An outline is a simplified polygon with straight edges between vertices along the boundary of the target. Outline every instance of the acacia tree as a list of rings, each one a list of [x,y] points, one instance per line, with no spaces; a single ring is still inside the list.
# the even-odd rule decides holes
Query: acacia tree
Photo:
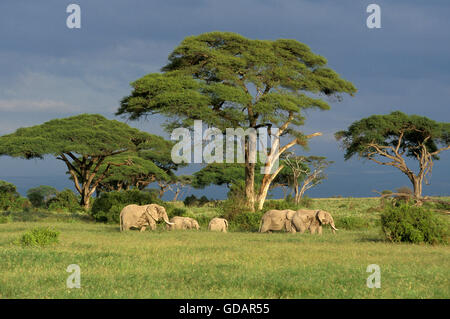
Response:
[[[268,151],[267,172],[271,172],[273,164],[283,152],[298,144],[306,145],[307,137],[295,128],[304,122],[302,111],[307,108],[329,109],[329,104],[320,98],[321,95],[341,97],[341,92],[353,95],[356,91],[355,87],[327,66],[327,59],[312,52],[309,47],[295,40],[286,39],[270,40],[251,40],[237,34],[228,32],[212,32],[185,38],[182,42],[169,56],[169,63],[161,69],[163,73],[149,74],[131,84],[133,88],[132,93],[123,99],[117,114],[127,116],[132,119],[155,114],[161,114],[171,119],[165,128],[169,130],[179,126],[191,127],[194,120],[201,120],[207,125],[216,127],[224,131],[229,128],[257,129],[261,127],[279,127],[277,136],[291,136],[291,141],[279,147],[273,147]],[[245,161],[245,188],[247,204],[253,211],[255,200],[261,208],[270,185],[279,170],[265,176],[259,195],[255,196],[255,164],[251,157],[250,138],[246,136],[244,145]]]
[[[121,165],[129,165],[128,161],[120,163],[108,162],[111,157],[128,151],[143,148],[153,140],[162,138],[138,130],[118,121],[105,119],[102,115],[92,114],[83,114],[77,116],[60,119],[55,119],[42,124],[26,128],[20,128],[14,133],[6,135],[0,137],[0,154],[28,159],[35,158],[42,158],[46,155],[52,155],[66,164],[70,175],[74,182],[76,189],[81,196],[80,205],[88,210],[91,197],[100,183],[109,176],[111,167]]]
[[[177,201],[178,197],[182,196],[183,192],[187,190],[188,187],[192,184],[193,180],[193,176],[189,175],[180,175],[182,176],[177,176],[173,184],[169,187],[172,192],[174,193],[174,196],[173,201]]]
[[[292,187],[295,193],[295,203],[299,204],[305,192],[309,189],[323,182],[327,177],[324,171],[334,161],[327,161],[325,157],[311,156],[307,157],[303,156],[287,156],[284,160],[285,165],[288,167],[292,175],[291,182],[292,180]]]
[[[450,123],[440,123],[422,116],[405,114],[398,111],[385,115],[374,115],[352,123],[347,131],[340,131],[335,134],[336,138],[341,141],[345,151],[345,159],[348,160],[356,154],[360,157],[370,160],[378,164],[395,167],[405,174],[413,185],[415,198],[419,200],[422,196],[422,190],[423,180],[427,182],[427,175],[431,174],[433,166],[433,161],[439,159],[438,154],[450,148]],[[420,169],[416,173],[407,165],[406,158],[416,159]]]
[[[127,190],[133,187],[141,190],[148,186],[151,183],[157,180],[167,180],[169,177],[164,170],[160,168],[153,162],[143,158],[138,155],[138,152],[127,152],[112,157],[109,161],[111,163],[120,164],[128,161],[131,165],[121,166],[113,166],[110,170],[109,176],[99,183],[97,190],[102,191],[119,191],[123,189]],[[104,164],[100,169],[101,171],[105,169],[107,164]]]

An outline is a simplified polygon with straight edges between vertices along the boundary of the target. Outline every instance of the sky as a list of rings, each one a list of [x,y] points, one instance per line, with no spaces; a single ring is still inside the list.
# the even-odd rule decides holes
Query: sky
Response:
[[[356,158],[344,162],[343,151],[332,135],[337,131],[345,129],[353,122],[373,114],[385,114],[397,110],[410,114],[418,114],[442,122],[450,122],[450,1],[411,1],[302,0],[196,1],[175,0],[163,1],[74,0],[70,1],[52,0],[42,1],[2,0],[0,4],[0,135],[11,133],[19,128],[39,124],[54,118],[65,117],[83,113],[99,113],[111,119],[121,119],[114,116],[121,99],[132,91],[129,83],[149,73],[157,72],[166,64],[168,55],[185,37],[213,31],[231,31],[253,39],[267,39],[290,38],[306,44],[315,52],[327,58],[329,66],[356,86],[358,91],[354,97],[345,96],[343,102],[332,102],[330,111],[308,111],[306,122],[302,129],[305,133],[322,132],[323,136],[312,139],[308,151],[299,149],[297,154],[325,156],[335,162],[328,170],[328,180],[307,192],[310,197],[353,196],[375,196],[374,190],[395,189],[402,186],[411,186],[409,181],[400,171]],[[23,160],[0,156],[0,179],[14,183],[23,195],[28,188],[43,185],[52,185],[59,189],[66,187],[73,188],[64,164],[51,157],[40,160]],[[424,195],[449,195],[450,183],[450,152],[444,153],[434,167],[430,185],[424,187]],[[169,137],[159,126],[165,119],[156,117],[127,124],[152,133]],[[381,29],[369,29],[366,25],[367,5],[377,3],[381,9]],[[81,29],[68,29],[66,8],[71,2],[81,6]],[[190,190],[185,194],[205,195],[210,198],[225,198],[224,188],[215,186],[202,190]],[[199,165],[192,165],[179,172],[185,175],[199,169]],[[282,192],[276,191],[273,196],[278,197]]]

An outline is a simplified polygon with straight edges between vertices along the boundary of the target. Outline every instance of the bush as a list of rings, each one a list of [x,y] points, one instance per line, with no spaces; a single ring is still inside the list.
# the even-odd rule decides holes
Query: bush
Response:
[[[11,216],[0,216],[0,224],[5,224],[11,222],[12,220]]]
[[[186,197],[183,202],[185,206],[189,207],[194,206],[200,207],[205,205],[209,203],[209,199],[205,196],[202,196],[199,200],[195,195],[191,195]]]
[[[23,246],[43,246],[59,242],[59,232],[48,228],[35,228],[23,234],[19,240],[19,243]]]
[[[257,212],[242,212],[233,216],[223,216],[229,221],[230,229],[232,231],[256,232],[259,230],[261,218],[263,214],[262,210]]]
[[[371,226],[368,218],[365,218],[353,216],[346,216],[342,217],[339,217],[335,218],[336,227],[340,229],[340,228],[348,230],[353,230],[366,229],[370,227]]]
[[[278,210],[293,209],[293,208],[295,205],[294,203],[284,200],[266,200],[264,203],[263,209],[265,210],[269,210],[274,209]]]
[[[199,201],[195,195],[190,195],[192,196],[187,196],[184,200],[183,202],[186,207],[195,206],[196,206]]]
[[[92,216],[96,221],[112,223],[118,223],[121,210],[126,206],[130,204],[145,205],[154,203],[162,205],[164,203],[156,197],[154,193],[141,191],[134,189],[133,190],[106,192],[102,193],[99,198],[97,198],[92,206],[91,213]]]
[[[52,198],[47,201],[48,209],[55,211],[65,211],[74,212],[82,209],[79,204],[79,199],[72,190],[66,188],[62,191],[57,193],[55,197]]]
[[[16,211],[20,211],[28,209],[31,207],[31,203],[27,199],[20,196],[16,189],[15,185],[5,181],[0,180],[0,210],[4,211],[11,210]]]
[[[430,211],[426,210],[421,207],[415,207],[404,204],[397,207],[390,206],[385,209],[381,216],[381,222],[382,230],[386,238],[387,239],[392,242],[404,242],[419,243],[423,242],[433,244],[446,242],[448,235],[448,226],[445,220],[435,215]]]
[[[305,195],[305,196],[302,197],[299,203],[299,206],[302,207],[308,208],[312,207],[313,201],[314,200],[309,197]]]
[[[55,188],[51,187],[52,186],[41,185],[41,186],[29,189],[27,192],[27,196],[30,201],[34,207],[38,208],[43,207],[47,207],[47,201],[52,198],[56,196],[58,192]]]
[[[168,210],[168,215],[169,219],[175,216],[186,216],[187,214],[187,210],[184,208],[174,208],[169,211]]]

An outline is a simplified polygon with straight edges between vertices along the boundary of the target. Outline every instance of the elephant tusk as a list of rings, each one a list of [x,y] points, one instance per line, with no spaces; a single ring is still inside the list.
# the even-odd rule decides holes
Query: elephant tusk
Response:
[[[334,225],[331,225],[332,229],[337,230],[339,230],[333,226]]]

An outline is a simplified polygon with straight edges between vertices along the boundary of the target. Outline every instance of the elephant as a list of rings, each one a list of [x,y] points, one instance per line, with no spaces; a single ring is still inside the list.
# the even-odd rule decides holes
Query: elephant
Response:
[[[208,226],[208,230],[213,231],[225,232],[226,234],[228,227],[228,222],[226,219],[222,218],[216,218],[218,217],[214,218],[210,221]]]
[[[259,232],[268,232],[276,230],[284,230],[292,233],[292,218],[296,212],[293,210],[286,209],[288,210],[269,210],[263,215],[260,223]]]
[[[322,210],[306,210],[302,209],[297,211],[294,215],[292,219],[292,227],[291,232],[295,233],[297,231],[303,233],[308,229],[313,235],[317,232],[320,236],[322,233],[322,225],[327,225],[328,223],[331,227],[334,235],[338,229],[335,226],[334,221],[330,213]]]
[[[178,230],[195,229],[199,231],[200,227],[198,223],[195,219],[188,217],[174,216],[176,217],[171,218],[170,221],[173,225],[168,225],[166,226],[168,230]]]
[[[149,226],[151,230],[156,229],[156,223],[161,219],[166,223],[171,226],[166,211],[164,207],[156,204],[152,204],[140,206],[140,205],[131,204],[123,208],[120,214],[120,231],[125,231],[131,228],[137,228],[141,231],[145,231],[146,227]]]

